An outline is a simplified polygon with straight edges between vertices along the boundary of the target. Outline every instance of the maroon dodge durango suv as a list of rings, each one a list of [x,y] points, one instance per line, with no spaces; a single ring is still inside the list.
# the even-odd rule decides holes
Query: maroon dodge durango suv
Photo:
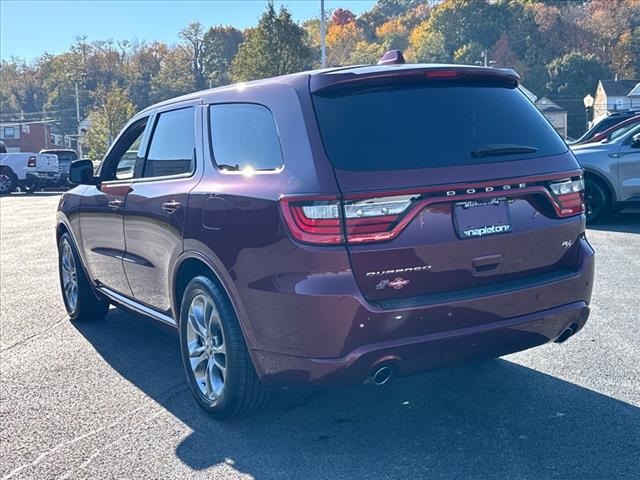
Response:
[[[455,65],[389,64],[316,70],[202,91],[152,106],[134,116],[116,139],[95,174],[89,159],[73,162],[69,179],[78,186],[63,195],[57,215],[60,278],[65,306],[72,321],[103,317],[111,304],[142,314],[178,330],[186,377],[200,407],[217,418],[245,414],[264,404],[273,386],[330,386],[369,382],[384,384],[390,379],[475,359],[495,357],[554,341],[562,342],[582,328],[588,317],[594,270],[594,253],[585,237],[582,171],[564,142],[517,86],[519,78],[513,70]]]

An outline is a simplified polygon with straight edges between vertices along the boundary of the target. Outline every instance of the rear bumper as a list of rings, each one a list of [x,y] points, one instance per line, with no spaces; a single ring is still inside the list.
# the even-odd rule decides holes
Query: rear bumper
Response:
[[[26,174],[26,182],[42,184],[51,183],[57,183],[60,179],[60,172],[30,172]]]
[[[332,359],[307,358],[266,352],[254,352],[254,358],[259,363],[261,380],[266,384],[293,386],[335,386],[362,383],[368,380],[376,368],[383,364],[393,364],[396,376],[403,376],[485,358],[492,358],[538,346],[555,340],[570,326],[574,332],[579,331],[587,321],[589,310],[585,302],[580,301],[552,309],[502,321],[485,324],[469,328],[367,345],[357,349],[344,357]]]
[[[265,384],[291,386],[315,385],[325,386],[361,383],[369,378],[373,369],[382,363],[391,362],[400,376],[444,367],[471,360],[499,356],[523,350],[555,340],[570,326],[575,333],[583,327],[588,317],[594,273],[594,252],[586,240],[581,237],[575,246],[575,265],[580,267],[568,275],[538,283],[518,284],[514,288],[488,294],[483,292],[471,297],[448,298],[441,303],[398,305],[388,308],[372,304],[363,299],[350,272],[297,276],[290,280],[279,279],[277,293],[261,283],[262,290],[248,289],[244,291],[247,309],[251,333],[247,340],[258,375]]]

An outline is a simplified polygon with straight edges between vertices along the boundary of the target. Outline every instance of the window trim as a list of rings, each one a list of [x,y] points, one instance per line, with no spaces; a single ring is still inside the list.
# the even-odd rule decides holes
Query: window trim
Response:
[[[258,102],[248,101],[229,101],[225,102],[206,103],[206,122],[209,154],[211,158],[211,162],[216,171],[222,175],[243,176],[266,175],[280,174],[285,168],[285,161],[280,132],[276,118],[272,110],[267,106]],[[242,170],[226,170],[219,167],[214,152],[214,147],[212,131],[211,111],[212,107],[224,105],[252,105],[261,107],[265,109],[271,114],[275,127],[281,161],[281,166],[275,169],[253,170],[249,172]]]

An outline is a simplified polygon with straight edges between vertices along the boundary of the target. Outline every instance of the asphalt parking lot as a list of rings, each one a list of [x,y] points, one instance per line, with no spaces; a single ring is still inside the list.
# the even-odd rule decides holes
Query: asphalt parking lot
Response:
[[[120,479],[199,478],[315,479],[368,478],[582,478],[639,478],[640,463],[640,212],[623,212],[587,234],[598,253],[592,315],[583,331],[563,345],[549,345],[496,360],[394,381],[380,388],[371,385],[321,392],[280,392],[266,411],[250,418],[219,424],[199,411],[186,385],[180,363],[177,337],[136,316],[113,308],[103,321],[72,325],[66,318],[58,288],[54,226],[54,216],[59,194],[30,195],[16,194],[0,199],[0,423],[0,477],[32,479],[67,478]]]

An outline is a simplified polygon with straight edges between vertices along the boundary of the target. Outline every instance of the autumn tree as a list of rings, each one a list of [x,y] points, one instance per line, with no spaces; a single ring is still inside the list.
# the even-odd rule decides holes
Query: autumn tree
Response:
[[[408,42],[409,30],[399,18],[396,18],[389,20],[376,28],[376,36],[382,44],[385,50],[396,49],[403,51],[406,49]]]
[[[291,15],[286,8],[281,7],[277,15],[272,4],[268,4],[266,11],[262,15],[256,28],[249,33],[247,38],[240,46],[237,54],[231,64],[230,74],[233,81],[244,81],[286,74],[304,70],[310,66],[312,54],[307,42],[307,35],[305,30],[292,20]]]
[[[328,25],[326,38],[327,60],[327,66],[340,66],[350,64],[350,57],[356,48],[357,44],[365,40],[363,33],[354,20],[350,22],[342,25],[332,23]]]
[[[90,112],[89,117],[91,125],[85,137],[85,144],[89,158],[97,161],[103,158],[109,146],[114,140],[117,135],[134,113],[134,106],[126,94],[126,90],[115,85],[111,85],[108,89],[103,86],[99,86],[94,96],[97,106]]]
[[[355,14],[348,9],[338,8],[333,13],[331,16],[331,23],[342,26],[352,22],[355,22],[356,18]]]

